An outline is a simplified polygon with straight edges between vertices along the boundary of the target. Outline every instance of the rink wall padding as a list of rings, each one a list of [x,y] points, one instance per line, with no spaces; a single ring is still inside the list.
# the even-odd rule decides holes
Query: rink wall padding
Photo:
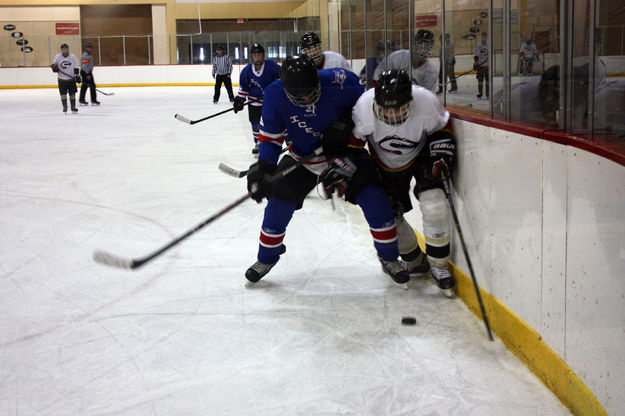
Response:
[[[475,273],[493,331],[562,402],[576,415],[624,414],[625,410],[625,357],[622,352],[625,347],[625,265],[622,254],[625,243],[625,162],[610,146],[561,133],[491,120],[485,114],[467,113],[451,108],[453,125],[458,139],[458,166],[454,178],[452,193]],[[481,314],[458,237],[454,234],[452,245],[453,272],[458,280],[457,294],[479,318]]]

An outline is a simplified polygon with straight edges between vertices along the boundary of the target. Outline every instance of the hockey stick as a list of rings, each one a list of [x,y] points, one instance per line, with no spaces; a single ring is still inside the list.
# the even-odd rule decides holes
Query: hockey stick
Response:
[[[112,96],[116,94],[114,92],[108,93],[106,93],[96,88],[96,91],[106,96]]]
[[[220,170],[230,176],[236,177],[237,178],[241,178],[247,175],[248,171],[249,170],[237,170],[229,166],[222,162],[218,166],[219,170]],[[288,147],[286,147],[281,150],[280,154],[281,154],[288,150]]]
[[[178,120],[191,125],[207,120],[234,110],[234,108],[230,108],[228,109],[200,119],[195,120],[191,120],[179,114],[175,114],[175,118]],[[250,100],[243,104],[244,106],[258,101],[259,100]]]
[[[485,309],[482,300],[478,284],[477,283],[472,265],[466,246],[463,235],[458,218],[450,192],[448,181],[449,180],[443,176],[443,180],[444,190],[449,203],[456,227],[470,272],[474,287],[482,314],[483,319],[490,341],[494,341]]]
[[[106,252],[98,250],[94,252],[93,257],[94,261],[104,265],[132,270],[137,268],[152,260],[220,217],[245,201],[251,196],[250,191],[237,199],[210,217],[154,252],[144,257],[132,259],[122,258]],[[312,153],[301,159],[295,164],[284,170],[277,173],[269,178],[267,182],[272,182],[279,178],[286,176],[316,156],[322,154],[322,147],[319,147]]]
[[[110,93],[106,93],[96,88],[96,91],[106,96],[113,96],[114,94],[114,92]],[[76,77],[74,76],[72,76],[67,73],[63,71],[59,70],[58,72],[59,72],[69,77],[74,78]],[[82,84],[82,83],[83,82],[79,83]]]

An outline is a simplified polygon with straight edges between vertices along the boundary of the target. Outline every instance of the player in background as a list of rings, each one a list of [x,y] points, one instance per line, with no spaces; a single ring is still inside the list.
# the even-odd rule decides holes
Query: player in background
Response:
[[[371,153],[376,162],[383,184],[391,200],[399,237],[398,243],[400,255],[408,272],[413,275],[430,271],[438,287],[449,296],[456,281],[446,268],[450,257],[450,231],[449,210],[445,194],[442,188],[442,179],[450,176],[455,154],[455,141],[448,128],[449,114],[433,93],[419,86],[412,85],[406,72],[393,70],[382,73],[374,89],[370,89],[361,96],[353,109],[354,133],[356,140],[367,142]],[[421,252],[414,230],[402,215],[412,209],[410,197],[410,184],[413,177],[417,181],[413,191],[418,200],[422,215],[427,257]]]
[[[348,149],[352,128],[351,111],[364,89],[353,72],[338,68],[317,71],[313,61],[304,54],[287,57],[281,68],[281,79],[266,87],[259,140],[260,160],[251,165],[247,173],[248,187],[252,198],[260,203],[264,197],[268,199],[261,230],[257,261],[244,273],[248,281],[257,282],[270,271],[285,251],[283,243],[287,227],[295,211],[301,208],[307,194],[321,181],[327,197],[336,192],[349,202],[360,206],[370,227],[377,253],[383,269],[397,284],[405,287],[410,277],[398,258],[397,233],[390,203],[387,195],[380,185],[374,162],[364,149]],[[322,145],[323,154],[312,159],[304,166],[271,183],[266,183],[266,178],[295,164],[297,160],[311,154]],[[285,129],[291,142],[289,153],[278,160],[285,137]]]
[[[265,88],[280,76],[280,68],[278,64],[271,60],[265,60],[265,49],[261,44],[255,43],[251,49],[251,54],[252,62],[245,66],[240,75],[239,83],[240,87],[233,103],[234,113],[242,110],[247,100],[249,100],[248,111],[249,120],[252,127],[254,146],[251,152],[255,155],[259,154],[258,145],[259,130],[264,91]]]
[[[82,83],[79,98],[79,103],[82,105],[87,105],[89,104],[85,101],[87,88],[90,90],[90,97],[92,105],[100,105],[100,101],[97,101],[96,86],[93,76],[93,58],[91,54],[92,50],[92,43],[86,43],[81,59],[81,64],[80,71],[82,79]]]
[[[489,45],[487,39],[487,33],[482,31],[481,37],[481,41],[477,43],[474,52],[474,63],[473,68],[477,73],[476,77],[478,81],[478,91],[477,98],[481,98],[483,94],[483,85],[485,80],[486,88],[485,92],[488,99],[489,95]]]
[[[538,52],[536,47],[534,43],[531,38],[526,38],[520,49],[519,56],[521,60],[521,75],[529,76],[533,75],[533,69],[534,63],[538,61]]]
[[[412,50],[412,71],[410,71],[411,56],[409,50],[405,49],[399,50],[391,54],[379,64],[374,74],[374,79],[379,79],[383,71],[394,70],[403,70],[412,74],[412,82],[432,92],[436,92],[438,84],[438,71],[429,59],[434,45],[434,35],[431,31],[421,29],[416,33]]]
[[[367,89],[374,87],[374,74],[377,67],[382,60],[387,56],[396,50],[395,42],[391,41],[379,41],[376,45],[375,56],[367,58],[365,65],[362,69],[360,73],[360,77],[366,84]]]
[[[77,91],[76,83],[80,83],[79,66],[78,61],[75,55],[69,52],[69,47],[65,43],[60,46],[61,52],[56,55],[51,66],[53,72],[58,73],[58,85],[62,104],[63,112],[67,114],[67,95],[69,92],[71,109],[72,113],[77,113],[76,102],[75,96]]]
[[[342,68],[353,71],[351,66],[345,58],[344,56],[339,53],[331,51],[324,51],[321,44],[321,39],[313,32],[306,32],[301,38],[301,44],[302,52],[312,59],[317,69]]]

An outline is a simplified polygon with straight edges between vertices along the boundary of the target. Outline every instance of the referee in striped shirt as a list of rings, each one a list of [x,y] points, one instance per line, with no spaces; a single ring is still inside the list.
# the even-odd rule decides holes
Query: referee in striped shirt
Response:
[[[216,80],[214,97],[213,98],[213,103],[217,103],[219,101],[221,85],[224,84],[229,96],[230,102],[234,102],[234,97],[231,80],[232,65],[231,58],[227,55],[224,54],[223,48],[220,44],[217,48],[217,56],[214,57],[212,71],[212,75]]]

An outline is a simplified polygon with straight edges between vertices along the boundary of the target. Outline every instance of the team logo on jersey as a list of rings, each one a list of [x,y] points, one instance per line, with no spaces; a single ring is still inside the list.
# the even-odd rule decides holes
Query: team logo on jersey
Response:
[[[345,81],[347,77],[346,72],[342,69],[338,71],[334,71],[334,80],[331,82],[334,84],[339,84],[339,88],[342,90],[344,86]]]
[[[263,88],[257,80],[253,79],[251,79],[250,82],[250,84],[252,84],[256,86],[260,89],[261,93],[264,94],[264,90]]]
[[[64,61],[66,60],[62,61],[60,66],[64,69],[70,68],[72,65],[73,64],[69,61]]]
[[[394,136],[388,136],[379,141],[378,144],[382,150],[395,154],[403,154],[408,153],[418,147],[420,143],[419,141],[415,142],[410,140],[393,135]]]

